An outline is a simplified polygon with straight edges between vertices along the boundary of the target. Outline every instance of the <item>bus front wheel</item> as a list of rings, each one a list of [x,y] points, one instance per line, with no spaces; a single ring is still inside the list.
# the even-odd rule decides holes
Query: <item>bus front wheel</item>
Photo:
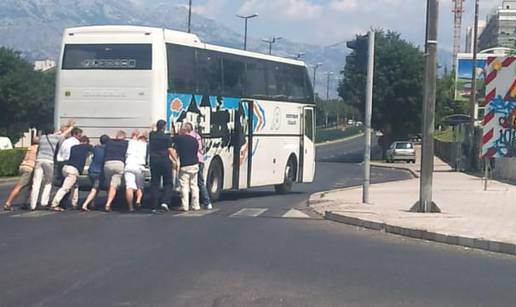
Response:
[[[214,159],[210,165],[207,176],[207,183],[206,181],[209,196],[211,201],[215,202],[215,201],[219,200],[223,185],[223,174],[222,165],[219,159]]]
[[[276,193],[281,194],[285,194],[290,192],[296,179],[296,175],[297,169],[295,158],[291,157],[288,161],[285,169],[284,178],[284,182],[281,184],[275,186],[275,189]]]

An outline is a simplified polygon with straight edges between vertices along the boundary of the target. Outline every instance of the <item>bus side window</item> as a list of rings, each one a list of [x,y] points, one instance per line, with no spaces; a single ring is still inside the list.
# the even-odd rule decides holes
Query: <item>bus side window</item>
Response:
[[[196,87],[194,70],[195,62],[195,49],[190,47],[168,44],[167,47],[168,73],[169,90],[170,90],[176,93],[193,93]]]
[[[197,85],[197,93],[212,96],[218,96],[222,95],[222,58],[220,53],[214,51],[204,50],[199,49],[197,52],[197,63],[196,67]]]
[[[262,61],[251,59],[247,59],[246,66],[246,80],[244,88],[244,96],[251,98],[262,98],[267,97],[267,91],[266,66],[264,61]]]
[[[245,64],[243,58],[241,57],[229,55],[224,55],[223,60],[223,95],[227,97],[241,97],[243,93],[243,87],[245,71]]]

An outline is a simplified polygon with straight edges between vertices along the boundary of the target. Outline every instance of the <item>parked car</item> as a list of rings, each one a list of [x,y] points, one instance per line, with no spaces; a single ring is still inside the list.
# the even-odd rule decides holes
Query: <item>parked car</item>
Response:
[[[406,141],[394,141],[390,146],[386,153],[386,160],[388,163],[392,163],[395,161],[403,161],[415,163],[416,161],[416,155],[413,143]]]
[[[11,142],[9,138],[7,137],[0,137],[0,150],[5,150],[12,149],[13,147]]]

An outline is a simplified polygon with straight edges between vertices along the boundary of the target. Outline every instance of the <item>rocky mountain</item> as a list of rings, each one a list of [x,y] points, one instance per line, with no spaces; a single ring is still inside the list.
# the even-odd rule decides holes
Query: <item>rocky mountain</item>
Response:
[[[58,56],[63,28],[84,25],[111,24],[124,24],[153,26],[185,31],[187,22],[187,11],[185,7],[178,6],[165,1],[148,2],[144,5],[135,3],[130,0],[0,0],[0,45],[9,47],[20,51],[24,56],[30,60],[51,58],[55,60]],[[318,80],[316,89],[325,98],[326,92],[326,77],[322,74],[326,71],[339,72],[343,67],[347,51],[344,42],[328,46],[321,46],[298,43],[283,39],[274,45],[274,54],[287,57],[291,57],[299,53],[304,53],[303,59],[307,64],[318,63],[324,64],[318,71]],[[219,24],[215,21],[197,14],[192,15],[192,32],[198,35],[205,42],[236,48],[242,48],[243,38],[242,34]],[[267,45],[258,39],[249,38],[248,43],[249,50],[261,52],[267,52]],[[334,76],[330,83],[330,97],[336,97],[336,90],[337,82]]]

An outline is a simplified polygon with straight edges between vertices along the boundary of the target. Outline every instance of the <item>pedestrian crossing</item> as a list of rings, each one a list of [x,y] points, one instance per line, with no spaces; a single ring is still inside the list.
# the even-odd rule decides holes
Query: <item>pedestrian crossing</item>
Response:
[[[297,219],[320,219],[319,216],[308,209],[299,209],[293,208],[287,209],[265,208],[223,208],[215,208],[211,210],[205,210],[182,212],[176,211],[164,212],[159,216],[167,216],[175,218],[199,218],[211,216],[226,217],[234,219],[241,218],[274,218]],[[21,219],[33,219],[53,217],[68,218],[94,219],[98,218],[111,217],[126,219],[141,219],[157,216],[150,211],[144,210],[139,212],[130,214],[125,211],[115,211],[111,213],[107,213],[102,211],[91,211],[87,213],[77,211],[67,210],[63,213],[58,213],[51,211],[27,211],[20,210],[16,211],[0,211],[0,219],[10,218]]]

